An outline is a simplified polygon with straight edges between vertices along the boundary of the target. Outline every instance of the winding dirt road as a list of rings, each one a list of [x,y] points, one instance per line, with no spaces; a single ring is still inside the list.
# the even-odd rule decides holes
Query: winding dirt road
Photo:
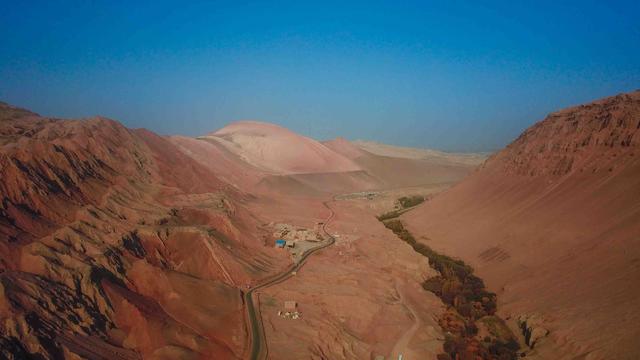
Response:
[[[405,332],[402,335],[396,342],[392,350],[391,354],[391,358],[395,359],[399,358],[399,355],[402,354],[406,355],[408,351],[408,346],[410,341],[418,330],[422,324],[420,317],[416,311],[406,299],[403,293],[396,282],[395,284],[395,288],[400,298],[400,301],[411,314],[414,322],[410,328]]]
[[[325,234],[329,239],[329,242],[325,244],[312,249],[303,255],[301,259],[298,263],[294,264],[286,271],[255,286],[251,288],[245,293],[244,298],[247,308],[247,313],[249,324],[251,328],[250,334],[251,346],[251,350],[249,354],[249,359],[253,360],[262,359],[266,359],[268,354],[266,346],[263,346],[266,342],[261,316],[259,312],[259,308],[254,301],[253,295],[255,291],[265,288],[284,281],[293,276],[292,273],[298,271],[305,263],[309,256],[320,250],[332,245],[335,243],[335,238],[327,232],[326,226],[333,218],[335,214],[333,209],[327,204],[332,201],[324,201],[323,204],[330,212],[330,214],[323,224],[322,229]]]

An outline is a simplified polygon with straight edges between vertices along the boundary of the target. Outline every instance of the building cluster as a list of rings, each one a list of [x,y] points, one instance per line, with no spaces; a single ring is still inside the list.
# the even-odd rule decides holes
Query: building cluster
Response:
[[[275,246],[279,248],[286,248],[284,247],[290,248],[294,248],[295,246],[295,242],[291,240],[277,239],[275,242]]]
[[[277,223],[271,225],[274,229],[273,236],[278,239],[295,242],[300,241],[307,241],[316,242],[324,240],[321,234],[321,228],[323,223],[319,223],[315,224],[313,229],[309,229],[288,224]]]
[[[297,303],[294,301],[285,301],[284,304],[284,310],[282,310],[278,311],[278,316],[281,317],[295,320],[300,318],[301,314],[297,309]]]

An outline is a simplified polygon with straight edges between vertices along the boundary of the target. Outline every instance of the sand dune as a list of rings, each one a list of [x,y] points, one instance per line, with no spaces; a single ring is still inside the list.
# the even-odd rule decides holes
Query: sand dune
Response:
[[[472,171],[485,159],[485,155],[473,154],[450,154],[426,149],[404,148],[370,142],[350,142],[342,138],[323,142],[326,146],[352,160],[373,177],[378,180],[378,188],[392,188],[440,184],[452,184],[459,181]]]
[[[328,196],[358,191],[370,190],[382,188],[383,184],[376,178],[372,176],[366,171],[353,171],[351,172],[329,173],[317,173],[286,175],[271,175],[264,177],[258,185],[256,190],[269,194],[279,194],[310,196]]]
[[[322,143],[334,151],[348,158],[349,159],[354,160],[363,156],[371,155],[371,153],[362,149],[353,143],[342,137],[339,137],[332,140],[323,141]]]
[[[417,159],[429,161],[434,163],[449,164],[462,164],[471,166],[475,166],[481,164],[489,154],[483,153],[452,153],[428,149],[405,147],[391,145],[369,141],[359,140],[355,140],[353,145],[370,153],[377,155],[389,157],[411,159]]]
[[[353,162],[341,155],[336,153],[315,140],[299,135],[277,125],[253,121],[243,121],[233,123],[202,138],[217,141],[242,159],[250,164],[267,172],[282,175],[300,173],[333,172],[356,171],[361,169]]]
[[[322,196],[355,191],[435,184],[450,184],[460,180],[476,167],[477,163],[458,161],[458,157],[483,158],[475,155],[448,155],[444,153],[435,160],[431,158],[391,157],[373,154],[342,138],[321,143],[294,133],[276,125],[260,122],[245,121],[233,123],[219,130],[196,139],[178,136],[173,136],[168,139],[194,160],[215,172],[224,181],[248,192],[275,193],[303,196]]]
[[[172,136],[167,139],[174,144],[179,149],[188,156],[192,158],[200,164],[214,172],[221,180],[238,188],[249,191],[256,185],[265,174],[264,171],[244,161],[238,156],[216,141],[209,138],[203,138],[199,139],[181,136]]]

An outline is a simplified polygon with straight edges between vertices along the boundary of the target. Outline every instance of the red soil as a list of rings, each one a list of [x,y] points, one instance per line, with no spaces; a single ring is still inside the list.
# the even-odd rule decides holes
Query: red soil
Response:
[[[535,314],[551,334],[536,346],[534,353],[544,358],[636,359],[640,356],[640,348],[636,347],[640,318],[640,290],[634,285],[640,277],[640,129],[640,91],[605,99],[554,113],[530,128],[504,150],[492,156],[480,170],[458,185],[404,217],[414,235],[429,237],[424,243],[443,253],[459,257],[472,265],[493,291],[497,291],[502,315],[515,318],[523,314]]]
[[[440,189],[469,175],[477,157],[436,153],[437,161],[421,155],[430,152],[384,148],[407,156],[401,158],[373,154],[343,139],[320,143],[274,125],[241,121],[201,138],[162,137],[145,130],[129,130],[111,119],[54,120],[0,103],[0,357],[38,355],[50,358],[79,355],[90,358],[240,358],[246,355],[247,336],[241,290],[284,269],[291,261],[286,252],[273,249],[269,221],[312,228],[328,216],[322,202],[337,193],[425,185],[421,191]],[[551,334],[538,342],[530,355],[548,358],[637,358],[639,312],[637,280],[640,276],[640,176],[639,145],[640,91],[555,113],[529,130],[458,185],[402,217],[416,238],[446,255],[459,256],[475,267],[498,297],[503,317],[534,314]],[[418,191],[414,188],[332,203],[336,214],[329,231],[340,234],[335,245],[310,258],[298,275],[259,294],[269,347],[274,358],[365,358],[380,354],[432,358],[441,351],[443,335],[433,318],[443,310],[437,298],[420,288],[421,281],[434,274],[424,259],[386,229],[374,216],[388,210],[396,197]],[[277,317],[277,304],[294,297],[302,310],[302,320],[292,323]]]
[[[0,188],[2,199],[0,206],[0,327],[1,357],[36,355],[52,358],[77,354],[91,358],[181,357],[240,358],[246,347],[246,332],[240,287],[281,270],[289,261],[280,253],[265,245],[260,223],[243,205],[249,197],[219,180],[213,171],[182,152],[166,139],[145,130],[130,131],[115,121],[102,118],[82,120],[53,120],[2,104],[0,108]]]

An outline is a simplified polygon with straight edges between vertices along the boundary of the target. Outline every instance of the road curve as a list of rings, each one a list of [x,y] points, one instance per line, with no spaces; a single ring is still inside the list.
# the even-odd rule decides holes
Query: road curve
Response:
[[[254,360],[262,359],[266,358],[266,346],[262,346],[266,341],[262,321],[259,313],[259,309],[255,306],[253,295],[256,290],[259,290],[284,281],[291,277],[293,272],[298,271],[305,263],[308,257],[318,251],[334,244],[336,239],[327,231],[326,226],[333,218],[335,214],[333,210],[328,204],[331,201],[324,201],[323,204],[330,212],[330,214],[323,224],[322,229],[329,239],[328,243],[310,250],[304,254],[299,262],[290,266],[288,270],[257,285],[249,289],[244,295],[244,299],[247,306],[247,312],[249,324],[251,328],[250,334],[251,346],[251,350],[249,355],[249,359]]]

